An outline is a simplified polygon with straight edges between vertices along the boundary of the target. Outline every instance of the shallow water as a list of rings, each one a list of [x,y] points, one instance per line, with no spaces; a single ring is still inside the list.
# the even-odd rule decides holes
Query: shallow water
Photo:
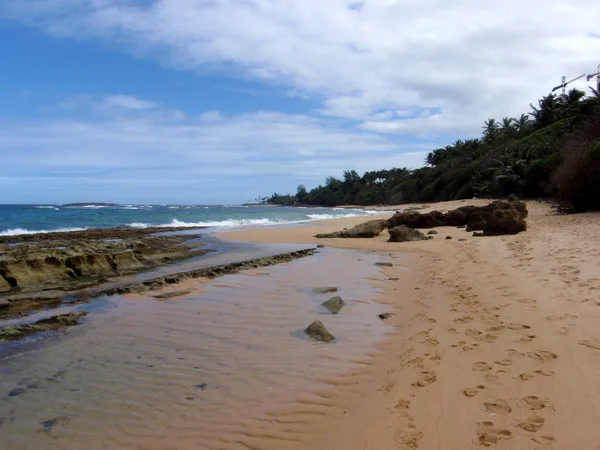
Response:
[[[31,343],[30,350],[0,358],[0,449],[149,449],[252,448],[258,430],[267,430],[276,410],[297,411],[300,421],[308,395],[331,386],[331,380],[364,363],[376,345],[391,328],[376,316],[387,308],[374,301],[376,294],[372,279],[385,279],[374,264],[380,255],[373,253],[325,249],[314,256],[244,274],[226,276],[206,284],[186,297],[162,302],[145,296],[114,296],[97,300],[85,323],[53,338]],[[329,344],[311,341],[300,331],[315,319],[321,320],[337,339]],[[347,304],[338,315],[331,315],[319,304],[333,295],[341,295]],[[331,285],[339,287],[338,294],[312,294],[313,287]],[[271,438],[287,442],[302,441],[302,436],[290,431]]]

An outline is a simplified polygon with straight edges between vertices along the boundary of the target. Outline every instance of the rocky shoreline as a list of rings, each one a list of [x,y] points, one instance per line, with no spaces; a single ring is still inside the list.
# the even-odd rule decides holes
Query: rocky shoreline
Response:
[[[196,242],[190,242],[196,235],[173,235],[164,232],[190,230],[188,227],[135,229],[127,228],[89,230],[0,237],[0,318],[14,317],[39,308],[56,306],[71,292],[102,283],[113,277],[137,273],[156,267],[203,255],[213,250],[203,248]]]

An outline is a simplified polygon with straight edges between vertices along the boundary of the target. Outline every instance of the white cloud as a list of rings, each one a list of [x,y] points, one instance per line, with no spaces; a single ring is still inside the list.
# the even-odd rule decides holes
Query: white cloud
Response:
[[[324,98],[322,113],[333,116],[366,121],[368,129],[387,128],[373,123],[393,122],[389,128],[407,132],[450,129],[458,133],[478,130],[484,118],[518,114],[528,109],[528,104],[558,84],[561,75],[574,75],[595,70],[600,49],[600,40],[596,38],[600,12],[594,0],[574,0],[568,4],[561,0],[531,1],[482,2],[471,0],[364,0],[358,8],[352,0],[307,0],[292,2],[261,0],[207,2],[200,0],[161,0],[139,2],[123,0],[4,0],[0,13],[41,28],[56,36],[99,39],[119,43],[120,48],[185,70],[202,71],[234,67],[236,75],[286,87],[292,92]],[[440,108],[441,116],[415,119],[370,118],[389,110],[416,110],[421,107]]]
[[[154,102],[146,100],[139,99],[133,96],[123,95],[113,95],[105,98],[100,105],[100,108],[104,109],[119,108],[138,111],[143,110],[151,109],[157,106]]]

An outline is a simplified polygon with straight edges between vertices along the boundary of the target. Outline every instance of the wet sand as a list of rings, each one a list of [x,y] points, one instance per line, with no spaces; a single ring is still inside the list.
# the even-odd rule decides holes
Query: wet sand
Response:
[[[86,305],[90,312],[83,324],[52,337],[41,336],[14,354],[0,358],[0,448],[13,450],[39,448],[86,449],[220,449],[279,448],[283,445],[300,448],[328,409],[338,412],[328,391],[350,392],[354,385],[346,377],[350,370],[367,368],[376,343],[393,329],[377,316],[389,308],[374,300],[386,279],[375,264],[380,256],[371,252],[325,249],[312,256],[274,266],[250,270],[212,280],[191,278],[157,291],[101,298]],[[311,341],[302,330],[315,319],[321,320],[337,339],[330,344]],[[338,315],[332,315],[319,304],[334,295],[341,295],[347,304]],[[314,294],[313,287],[332,285],[339,287],[336,294]],[[189,293],[161,302],[152,296],[185,290]]]
[[[476,238],[462,229],[441,227],[432,241],[386,243],[386,233],[375,239],[313,239],[315,233],[336,231],[360,222],[361,218],[325,221],[312,227],[278,230],[249,230],[226,234],[226,238],[257,242],[322,243],[329,247],[369,250],[403,260],[414,276],[407,279],[396,267],[383,269],[392,280],[387,282],[377,300],[395,307],[399,313],[389,321],[397,327],[392,336],[379,345],[366,371],[345,378],[356,381],[350,396],[336,391],[315,436],[306,433],[303,448],[336,449],[473,449],[489,446],[499,449],[597,449],[600,441],[600,391],[596,387],[600,366],[600,213],[556,217],[545,203],[529,202],[528,230],[518,235]],[[436,203],[428,208],[444,210],[485,201]],[[343,409],[343,414],[335,414],[336,408]]]

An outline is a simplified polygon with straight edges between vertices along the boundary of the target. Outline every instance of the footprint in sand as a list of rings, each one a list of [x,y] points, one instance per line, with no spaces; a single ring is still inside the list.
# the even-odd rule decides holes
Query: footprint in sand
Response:
[[[500,376],[492,374],[486,374],[484,378],[488,383],[493,384],[500,385]]]
[[[520,357],[524,356],[525,354],[515,349],[509,349],[508,352],[509,356],[513,356]]]
[[[550,377],[554,376],[555,373],[553,371],[545,370],[536,370],[534,371],[521,373],[519,376],[520,379],[524,381],[530,380],[537,377],[541,376]]]
[[[499,414],[503,415],[508,414],[513,410],[506,401],[501,399],[500,399],[483,403],[486,408],[486,410],[490,412],[495,414]]]
[[[465,332],[465,334],[469,336],[474,338],[478,338],[482,333],[481,331],[474,329],[467,329]]]
[[[479,438],[479,443],[484,446],[490,446],[497,443],[503,439],[511,439],[513,436],[511,431],[504,429],[499,428],[494,426],[493,422],[486,421],[477,423],[477,434]]]
[[[479,385],[474,388],[466,388],[462,390],[463,395],[467,397],[473,397],[477,395],[481,390],[485,388],[485,386],[483,385]]]
[[[510,359],[501,359],[503,360],[495,361],[495,364],[503,366],[508,366],[512,364],[514,362]]]
[[[465,341],[459,341],[456,343],[451,345],[451,347],[457,348],[455,347],[460,347],[467,344],[467,342]]]
[[[536,415],[537,416],[531,416],[527,418],[523,421],[518,423],[517,427],[529,432],[536,432],[542,427],[545,422],[545,419],[541,417]]]
[[[487,329],[486,331],[488,332],[497,333],[505,330],[506,326],[502,325],[495,325],[497,326],[492,326]]]
[[[411,401],[406,399],[402,399],[398,401],[398,402],[395,406],[396,409],[409,409]]]
[[[530,353],[529,351],[528,356],[541,362],[549,362],[557,358],[558,356],[554,353],[550,351],[546,350],[536,350],[531,352]]]
[[[594,341],[588,340],[581,340],[583,341],[579,341],[579,345],[581,345],[592,349],[599,350],[600,350],[600,343]]]
[[[473,370],[480,371],[489,371],[493,368],[485,362],[477,362],[472,365]]]
[[[555,443],[557,441],[551,436],[536,436],[532,438],[532,441],[536,442],[536,443],[544,445],[551,444]]]
[[[433,372],[423,371],[420,378],[414,382],[413,381],[413,386],[424,387],[435,382],[437,378],[436,374]]]
[[[518,324],[510,324],[505,327],[508,328],[508,329],[517,331],[522,330],[526,330],[531,328],[532,327],[528,325]]]
[[[525,334],[521,336],[514,339],[513,341],[515,342],[524,343],[528,343],[534,341],[532,340],[536,338],[536,335],[532,334]]]
[[[546,407],[548,403],[548,402],[541,399],[536,396],[526,396],[521,399],[521,403],[526,407],[531,410],[540,410]]]
[[[469,322],[473,320],[473,317],[471,316],[465,316],[455,319],[454,320],[455,323],[465,323]]]

